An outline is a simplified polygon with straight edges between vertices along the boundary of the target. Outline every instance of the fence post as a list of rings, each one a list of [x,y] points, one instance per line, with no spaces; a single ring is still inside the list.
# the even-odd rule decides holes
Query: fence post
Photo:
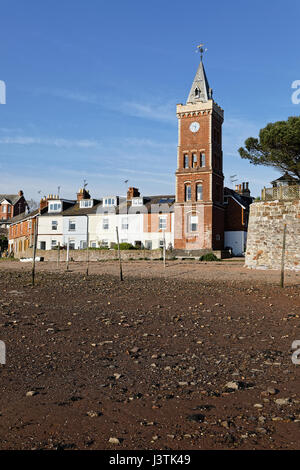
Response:
[[[116,233],[117,237],[118,251],[119,260],[120,272],[120,280],[123,281],[122,265],[120,249],[119,237],[118,226],[116,226]]]
[[[38,225],[38,217],[37,215],[34,229],[34,239],[33,252],[32,271],[32,286],[36,285],[35,284],[35,263],[36,253],[37,243]]]
[[[66,269],[68,272],[69,268],[69,238],[68,236],[67,247],[67,252],[66,265]]]
[[[164,269],[166,266],[166,245],[165,234],[165,230],[163,230],[163,259]]]
[[[284,271],[285,259],[286,241],[286,232],[287,226],[288,225],[284,224],[283,235],[282,251],[281,266],[281,274],[280,287],[283,288],[284,286]]]
[[[60,263],[60,242],[58,242],[58,247],[57,262],[57,266],[59,269]]]
[[[86,215],[87,221],[87,227],[86,244],[86,263],[87,261],[86,274],[88,277],[89,273],[89,222],[88,215]]]

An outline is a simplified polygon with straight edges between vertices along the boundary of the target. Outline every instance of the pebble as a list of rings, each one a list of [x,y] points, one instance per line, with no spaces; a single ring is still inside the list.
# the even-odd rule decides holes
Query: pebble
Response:
[[[120,440],[119,439],[114,437],[110,437],[109,439],[109,443],[112,444],[120,445],[118,444],[120,444]]]
[[[234,381],[230,381],[232,382],[229,382],[224,386],[229,389],[238,390],[239,388],[239,383]]]
[[[276,399],[275,402],[276,404],[281,405],[286,405],[290,403],[290,398],[278,398],[280,399]]]
[[[26,394],[27,397],[31,397],[36,395],[39,393],[36,391],[28,391]]]

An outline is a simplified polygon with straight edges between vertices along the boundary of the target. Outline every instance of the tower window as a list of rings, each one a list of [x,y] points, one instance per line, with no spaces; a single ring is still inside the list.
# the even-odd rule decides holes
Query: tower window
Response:
[[[184,168],[188,168],[189,166],[189,158],[187,154],[185,154],[184,157]]]
[[[197,201],[202,200],[203,198],[203,187],[201,183],[198,183],[196,186],[196,191]]]
[[[197,167],[197,155],[193,153],[192,156],[192,167],[195,168]]]
[[[189,230],[190,232],[194,232],[197,231],[198,227],[198,216],[190,216],[189,219]]]
[[[185,201],[191,201],[191,185],[189,184],[188,183],[185,187]]]
[[[206,162],[205,153],[201,153],[200,158],[201,163],[201,167],[205,167],[206,166]]]
[[[198,97],[199,95],[199,90],[197,87],[195,90],[195,97]]]

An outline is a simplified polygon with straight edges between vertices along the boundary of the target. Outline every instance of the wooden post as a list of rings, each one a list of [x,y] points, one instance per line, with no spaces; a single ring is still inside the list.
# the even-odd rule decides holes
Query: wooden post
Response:
[[[119,237],[118,227],[116,227],[117,242],[118,246],[119,265],[120,267],[120,280],[123,281],[122,265],[121,256],[120,248]]]
[[[32,286],[36,285],[35,284],[35,263],[37,244],[38,226],[38,217],[37,215],[34,228],[34,233],[33,248],[33,252],[32,271]]]
[[[86,274],[88,277],[89,273],[89,222],[88,215],[86,215],[87,221],[87,226],[86,243],[86,263],[87,261]]]
[[[284,224],[283,235],[282,251],[281,266],[281,274],[280,287],[283,288],[284,286],[284,269],[285,259],[286,241],[286,232],[287,226],[288,225]]]
[[[60,242],[58,242],[58,246],[57,261],[57,266],[59,270],[60,262]]]
[[[165,234],[165,230],[163,230],[163,259],[164,269],[166,266],[166,245]]]
[[[69,268],[69,238],[68,236],[67,247],[67,252],[66,265],[66,269],[68,272]]]

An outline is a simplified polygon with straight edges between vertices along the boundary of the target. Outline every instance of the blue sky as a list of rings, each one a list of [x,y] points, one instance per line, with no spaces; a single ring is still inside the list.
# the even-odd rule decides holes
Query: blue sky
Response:
[[[59,185],[63,196],[73,198],[85,178],[92,196],[99,197],[108,194],[125,194],[126,184],[138,186],[143,194],[174,193],[175,181],[177,134],[176,103],[185,103],[200,59],[195,52],[197,44],[203,41],[208,49],[205,58],[206,72],[216,101],[225,111],[223,141],[225,184],[230,185],[229,175],[237,174],[238,182],[249,181],[254,196],[260,194],[260,190],[279,174],[269,168],[255,167],[239,157],[237,150],[248,136],[256,136],[260,128],[273,121],[285,119],[291,115],[299,115],[300,105],[291,104],[292,82],[300,79],[300,51],[299,28],[300,8],[298,0],[241,2],[235,0],[207,2],[168,0],[145,2],[133,0],[108,2],[100,0],[55,0],[42,2],[38,0],[7,0],[0,3],[1,26],[0,33],[0,79],[5,81],[7,88],[7,104],[0,106],[0,193],[13,192],[23,189],[27,198],[39,199],[40,194],[56,193]]]

